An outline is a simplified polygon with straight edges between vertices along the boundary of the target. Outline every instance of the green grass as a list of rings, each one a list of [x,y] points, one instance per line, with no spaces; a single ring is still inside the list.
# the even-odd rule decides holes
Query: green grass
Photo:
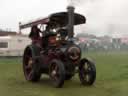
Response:
[[[24,78],[22,70],[22,64],[21,59],[0,59],[0,96],[127,96],[128,92],[128,52],[122,52],[114,53],[116,52],[106,53],[100,53],[102,52],[96,53],[86,53],[82,56],[86,55],[88,57],[92,58],[93,61],[96,62],[97,76],[96,82],[95,82],[93,86],[83,86],[81,85],[77,75],[71,80],[70,81],[66,81],[63,87],[64,88],[56,89],[58,88],[53,88],[50,81],[48,77],[44,76],[46,77],[42,76],[41,81],[37,83],[35,83],[27,82]]]

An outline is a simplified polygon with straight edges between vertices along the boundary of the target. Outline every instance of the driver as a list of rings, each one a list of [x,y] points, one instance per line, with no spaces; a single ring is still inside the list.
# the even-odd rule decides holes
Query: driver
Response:
[[[58,32],[60,34],[61,40],[66,40],[66,38],[68,34],[67,29],[63,28],[61,29],[59,29]]]

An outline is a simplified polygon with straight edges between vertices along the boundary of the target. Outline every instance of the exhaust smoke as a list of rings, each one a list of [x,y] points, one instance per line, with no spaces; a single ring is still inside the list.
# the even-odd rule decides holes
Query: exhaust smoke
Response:
[[[83,30],[82,32],[94,34],[99,35],[112,35],[117,34],[121,35],[126,34],[128,35],[128,18],[127,19],[128,15],[128,0],[68,0],[69,4],[71,4],[73,6],[77,7],[76,10],[76,11],[80,12],[80,13],[85,15],[87,19],[87,22],[84,26],[83,24],[82,30]]]

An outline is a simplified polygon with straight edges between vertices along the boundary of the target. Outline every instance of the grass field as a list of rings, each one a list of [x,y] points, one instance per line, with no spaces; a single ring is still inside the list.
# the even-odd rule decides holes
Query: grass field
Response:
[[[22,64],[21,59],[0,59],[0,96],[127,96],[128,94],[128,52],[120,52],[116,53],[114,52],[112,53],[88,53],[83,55],[87,55],[85,56],[92,58],[96,63],[97,74],[97,78],[95,84],[92,86],[82,86],[80,83],[77,75],[71,80],[70,81],[66,81],[63,87],[64,88],[59,89],[53,88],[50,81],[48,77],[44,76],[46,77],[42,76],[41,81],[37,83],[35,83],[27,82],[24,78],[22,70]]]

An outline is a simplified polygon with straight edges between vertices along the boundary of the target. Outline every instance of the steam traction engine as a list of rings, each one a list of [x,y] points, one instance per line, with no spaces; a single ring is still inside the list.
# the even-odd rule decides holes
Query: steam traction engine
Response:
[[[40,27],[42,35],[42,36],[40,40],[41,41],[40,45],[38,44],[33,43],[27,46],[24,51],[23,60],[23,67],[24,75],[27,81],[29,81],[36,82],[40,80],[41,74],[48,74],[50,77],[53,83],[54,87],[62,87],[64,83],[65,80],[69,80],[76,74],[74,73],[78,73],[80,80],[83,85],[91,85],[94,83],[96,76],[96,71],[95,64],[91,61],[86,58],[81,58],[81,50],[79,46],[75,44],[74,39],[74,26],[76,25],[83,24],[86,22],[86,18],[84,16],[77,13],[74,13],[74,7],[70,6],[66,9],[69,11],[65,12],[61,12],[52,14],[45,18],[36,20],[25,24],[20,23],[19,28],[22,29],[34,26],[36,26]]]

